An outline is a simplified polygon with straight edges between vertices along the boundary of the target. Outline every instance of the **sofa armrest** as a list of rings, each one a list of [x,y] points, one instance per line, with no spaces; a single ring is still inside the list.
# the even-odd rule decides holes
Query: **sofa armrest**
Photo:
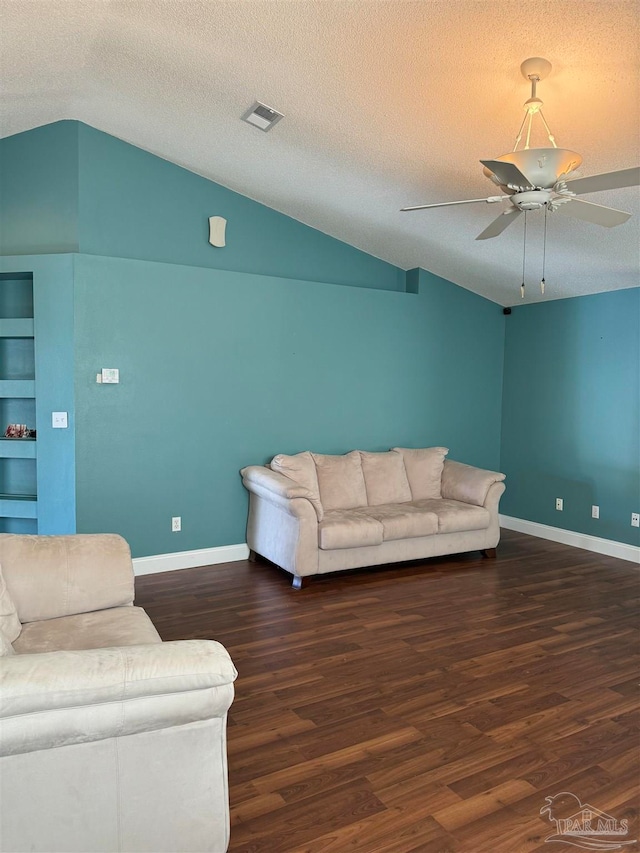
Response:
[[[248,466],[241,470],[244,485],[248,490],[277,505],[293,515],[299,515],[297,509],[299,505],[295,499],[309,499],[313,497],[311,492],[306,488],[296,483],[289,478],[264,466]]]
[[[444,463],[442,478],[442,498],[452,499],[479,506],[484,506],[490,487],[495,483],[502,482],[505,478],[505,474],[478,468],[448,459]]]
[[[204,640],[185,640],[147,645],[16,655],[4,658],[0,678],[0,754],[5,755],[150,731],[226,714],[233,698],[233,684],[237,673],[228,653],[220,643]]]

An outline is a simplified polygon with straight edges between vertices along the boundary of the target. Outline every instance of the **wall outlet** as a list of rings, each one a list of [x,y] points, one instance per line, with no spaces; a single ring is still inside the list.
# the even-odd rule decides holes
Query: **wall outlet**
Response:
[[[180,532],[181,530],[181,517],[172,517],[171,524],[171,528],[172,532]]]
[[[555,508],[559,511],[563,511],[563,499],[561,498],[556,498]]]
[[[640,513],[632,513],[631,516],[631,525],[635,527],[640,527]]]
[[[599,519],[599,506],[595,505],[592,505],[591,511],[591,515],[593,519]]]

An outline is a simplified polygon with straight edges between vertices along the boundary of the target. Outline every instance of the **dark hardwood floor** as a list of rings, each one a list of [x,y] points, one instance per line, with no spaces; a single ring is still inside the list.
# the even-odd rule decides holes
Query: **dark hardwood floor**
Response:
[[[144,606],[164,639],[213,638],[225,644],[239,670],[235,701],[229,713],[228,746],[232,829],[230,851],[250,853],[486,853],[546,853],[574,849],[562,841],[545,842],[557,829],[542,810],[546,799],[564,791],[630,825],[624,842],[640,838],[638,788],[640,702],[638,695],[639,628],[638,615],[639,571],[633,564],[505,530],[496,561],[471,554],[315,579],[301,591],[291,589],[290,577],[269,564],[244,562],[137,578],[137,603]],[[555,802],[555,816],[568,817],[576,802],[567,796]],[[638,844],[626,844],[621,850],[638,850]]]

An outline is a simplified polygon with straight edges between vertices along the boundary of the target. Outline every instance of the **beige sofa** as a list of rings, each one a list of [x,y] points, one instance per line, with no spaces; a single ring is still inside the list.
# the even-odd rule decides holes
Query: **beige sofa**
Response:
[[[448,449],[436,447],[419,449],[397,448],[380,454],[355,450],[342,456],[316,454],[308,451],[291,456],[277,455],[268,466],[250,466],[241,470],[243,481],[250,494],[247,534],[248,548],[293,574],[293,587],[300,588],[305,577],[336,571],[476,550],[493,557],[500,535],[497,506],[504,489],[505,475],[445,459]]]
[[[37,536],[0,534],[0,773],[0,851],[13,851],[173,851],[227,851],[229,823],[226,745],[226,716],[234,694],[235,668],[226,650],[216,641],[193,640],[163,643],[145,611],[134,605],[134,577],[128,544],[117,535]]]

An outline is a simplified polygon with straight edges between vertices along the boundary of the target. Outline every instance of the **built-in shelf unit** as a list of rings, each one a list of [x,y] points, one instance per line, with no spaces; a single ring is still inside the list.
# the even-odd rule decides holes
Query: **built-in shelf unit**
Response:
[[[28,273],[0,273],[0,532],[37,533],[37,440],[25,438],[3,438],[8,424],[26,424],[29,429],[36,429],[35,341],[33,310],[33,276]]]

